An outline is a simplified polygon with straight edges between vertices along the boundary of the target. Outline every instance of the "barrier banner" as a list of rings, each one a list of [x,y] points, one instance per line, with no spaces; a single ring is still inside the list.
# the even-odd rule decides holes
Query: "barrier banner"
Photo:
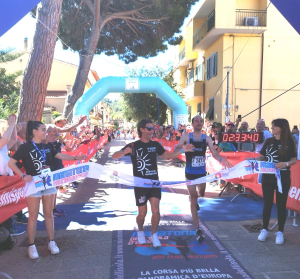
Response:
[[[154,138],[156,139],[152,139],[160,143],[167,152],[173,152],[175,150],[176,146],[178,143],[178,141],[171,141],[164,139],[158,139]],[[186,157],[184,153],[176,157],[183,161],[185,162],[186,161]]]
[[[15,175],[16,176],[0,176],[0,223],[2,223],[13,215],[21,210],[26,207],[25,193],[26,193],[25,183],[19,176]],[[85,162],[88,162],[93,155],[98,151],[98,149],[102,148],[105,143],[109,140],[106,134],[105,136],[100,138],[100,140],[94,140],[89,143],[85,145],[81,145],[78,149],[70,153],[63,151],[61,153],[77,156],[80,154],[87,154],[88,156]],[[75,162],[73,161],[63,161],[64,166],[74,165],[80,163],[80,161]],[[47,184],[47,179],[45,179],[45,183]]]
[[[0,176],[0,224],[27,206],[25,199],[25,182],[19,176],[15,175],[16,176]]]
[[[296,164],[291,167],[291,185],[288,197],[287,204],[287,209],[295,211],[300,213],[300,161],[297,161]],[[258,183],[258,174],[254,174],[245,176],[234,179],[223,179],[234,184],[240,184],[245,187],[250,189],[256,194],[263,197],[262,190],[262,185]],[[256,157],[260,154],[252,152],[230,152],[222,153],[219,154],[223,157],[229,157],[227,158],[233,166],[237,164],[241,161],[239,160],[243,160],[247,157]],[[206,167],[208,172],[213,173],[222,168],[221,164],[216,160],[212,157],[210,153],[207,153],[207,163]],[[274,195],[274,203],[276,203],[276,198]]]
[[[93,140],[87,144],[82,144],[79,148],[75,150],[70,153],[66,152],[67,151],[62,151],[62,153],[77,156],[85,154],[87,155],[87,159],[84,161],[63,161],[63,165],[66,167],[72,165],[79,164],[83,162],[87,162],[94,156],[96,152],[104,146],[108,141],[108,137],[106,134],[103,138],[102,136],[99,140]]]

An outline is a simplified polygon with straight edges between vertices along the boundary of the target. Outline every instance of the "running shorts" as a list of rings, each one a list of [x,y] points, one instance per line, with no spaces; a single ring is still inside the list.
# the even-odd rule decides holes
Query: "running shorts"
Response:
[[[148,188],[138,187],[134,187],[134,191],[135,195],[136,203],[137,206],[141,206],[145,205],[150,198],[154,197],[159,199],[160,201],[161,197],[161,188]]]

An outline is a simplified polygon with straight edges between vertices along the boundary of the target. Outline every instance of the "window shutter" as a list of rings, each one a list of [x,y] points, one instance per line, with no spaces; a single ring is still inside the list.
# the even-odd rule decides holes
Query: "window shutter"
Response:
[[[210,78],[210,62],[211,58],[208,58],[207,61],[207,70],[206,68],[207,74],[206,72],[207,76],[207,80],[211,79]]]
[[[201,115],[202,106],[201,102],[197,104],[197,114],[200,115]]]
[[[214,71],[213,76],[216,76],[217,74],[217,53],[215,53],[213,57],[214,57],[213,61],[214,59]]]

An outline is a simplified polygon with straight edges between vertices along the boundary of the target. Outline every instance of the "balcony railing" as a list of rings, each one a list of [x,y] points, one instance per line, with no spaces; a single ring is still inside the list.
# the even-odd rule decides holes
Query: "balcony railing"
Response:
[[[198,29],[193,38],[193,47],[195,47],[206,35],[208,33],[215,27],[215,11],[213,11],[208,17],[208,18],[202,26]]]
[[[264,10],[253,10],[240,9],[236,10],[236,26],[257,26],[266,27],[266,11]]]
[[[181,61],[185,58],[186,54],[186,47],[184,47],[179,54],[179,61]]]

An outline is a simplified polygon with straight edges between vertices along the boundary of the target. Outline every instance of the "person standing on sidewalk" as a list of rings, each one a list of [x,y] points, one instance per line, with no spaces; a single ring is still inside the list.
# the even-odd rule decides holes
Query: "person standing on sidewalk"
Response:
[[[41,121],[28,121],[27,126],[26,139],[26,143],[21,145],[9,161],[8,166],[18,175],[20,175],[25,182],[29,182],[33,180],[33,176],[40,175],[46,176],[53,168],[53,159],[56,158],[62,160],[84,160],[87,155],[73,156],[56,152],[51,144],[45,144],[42,142],[46,140],[46,127]],[[43,190],[41,190],[34,194],[26,197],[26,201],[29,215],[27,229],[29,241],[28,254],[30,259],[37,259],[39,256],[34,241],[35,237],[38,213],[39,213],[40,198],[42,198],[43,206],[43,211],[45,220],[45,224],[49,240],[48,248],[52,254],[58,254],[60,251],[54,240],[54,228],[53,211],[54,197],[58,190],[54,187]],[[26,173],[25,175],[18,167],[17,163],[22,159]]]
[[[206,167],[205,158],[207,146],[208,146],[211,152],[213,157],[219,161],[222,165],[228,168],[232,167],[231,163],[227,159],[222,157],[216,150],[213,145],[212,138],[202,133],[202,130],[204,122],[203,118],[198,115],[192,118],[192,124],[194,131],[193,133],[187,133],[182,136],[178,144],[175,149],[175,152],[181,149],[183,145],[187,144],[191,144],[195,146],[193,153],[189,152],[186,153],[186,161],[185,176],[187,180],[192,180],[200,178],[206,176]],[[195,185],[188,185],[187,188],[189,192],[191,204],[191,214],[196,228],[197,240],[202,242],[203,238],[202,232],[199,226],[199,217],[197,211],[201,210],[198,204],[198,196],[204,197],[205,193],[206,183]],[[196,192],[198,187],[198,193]]]
[[[284,236],[283,232],[286,219],[286,205],[289,191],[291,184],[290,167],[296,163],[296,147],[291,133],[289,124],[286,119],[276,119],[272,121],[272,131],[273,137],[266,140],[262,148],[261,148],[259,157],[255,158],[246,158],[246,160],[250,160],[265,161],[275,163],[275,168],[280,170],[281,181],[282,185],[282,193],[279,192],[275,174],[262,174],[262,186],[264,202],[263,213],[263,229],[258,237],[258,241],[266,241],[268,234],[268,229],[274,197],[274,191],[276,191],[276,201],[278,216],[278,231],[276,237],[276,244],[280,245],[284,244]]]
[[[171,153],[166,152],[164,148],[157,142],[151,140],[154,132],[154,128],[151,119],[143,119],[138,124],[138,128],[137,128],[140,140],[134,142],[127,145],[119,151],[115,152],[112,156],[113,159],[118,159],[121,157],[130,155],[133,166],[133,175],[145,179],[158,180],[157,163],[157,154],[167,160],[172,159],[184,152],[191,152],[194,147],[192,144],[187,144],[182,148]],[[151,231],[151,240],[154,247],[159,247],[161,244],[156,233],[160,218],[159,206],[161,197],[161,188],[152,188],[134,187],[135,197],[138,208],[138,215],[136,219],[138,227],[138,240],[139,244],[145,244],[146,242],[143,227],[147,211],[147,201],[149,200],[151,206],[152,216],[151,222],[152,226]]]

